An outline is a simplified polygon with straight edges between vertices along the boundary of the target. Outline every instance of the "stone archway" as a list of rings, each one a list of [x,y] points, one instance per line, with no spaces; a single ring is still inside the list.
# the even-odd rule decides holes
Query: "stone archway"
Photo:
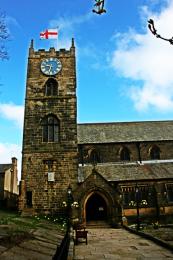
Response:
[[[79,202],[80,207],[78,209],[78,214],[79,222],[86,225],[88,220],[96,219],[99,225],[101,224],[99,220],[105,220],[103,222],[113,226],[117,226],[121,223],[122,211],[119,194],[118,187],[114,187],[108,183],[108,181],[103,178],[101,174],[100,174],[94,169],[91,174],[87,177],[85,181],[81,183],[75,191],[74,196],[75,200]]]
[[[105,195],[98,191],[94,191],[90,193],[85,200],[84,207],[85,222],[96,221],[108,221],[108,220],[110,216],[110,208],[108,200]]]
[[[104,199],[101,195],[97,193],[93,193],[88,199],[86,203],[86,221],[92,221],[107,220],[108,213],[107,210],[107,205]]]

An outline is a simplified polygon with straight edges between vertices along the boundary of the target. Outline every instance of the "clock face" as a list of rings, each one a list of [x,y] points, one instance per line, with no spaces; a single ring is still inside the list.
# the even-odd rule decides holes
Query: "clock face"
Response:
[[[61,62],[56,58],[46,58],[48,59],[44,59],[41,63],[41,71],[46,75],[54,75],[56,74],[61,70],[62,66]]]

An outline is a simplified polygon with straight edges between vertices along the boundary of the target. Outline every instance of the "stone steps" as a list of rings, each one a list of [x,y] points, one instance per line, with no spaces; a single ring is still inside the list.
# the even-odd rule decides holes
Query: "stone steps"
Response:
[[[110,226],[108,222],[104,221],[88,221],[86,224],[86,228],[110,228]]]

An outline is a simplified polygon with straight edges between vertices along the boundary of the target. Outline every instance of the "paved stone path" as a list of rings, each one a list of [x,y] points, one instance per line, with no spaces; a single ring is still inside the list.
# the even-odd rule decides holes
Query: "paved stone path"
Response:
[[[161,247],[150,241],[140,237],[127,231],[123,229],[107,229],[103,228],[101,229],[88,229],[88,246],[84,243],[80,243],[75,246],[75,253],[74,260],[115,260],[119,259],[132,260],[152,260],[173,259],[173,254],[168,250]]]

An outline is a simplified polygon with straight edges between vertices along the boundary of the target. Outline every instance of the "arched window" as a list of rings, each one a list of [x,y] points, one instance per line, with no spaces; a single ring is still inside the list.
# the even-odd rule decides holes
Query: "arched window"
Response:
[[[130,161],[130,153],[128,149],[129,148],[123,147],[120,152],[120,160],[125,161]]]
[[[43,142],[58,142],[59,140],[59,120],[53,115],[48,115],[50,116],[46,116],[42,121],[43,133]]]
[[[150,159],[155,160],[160,159],[160,149],[156,146],[154,146],[150,148]]]
[[[56,96],[58,93],[58,84],[56,80],[52,78],[49,78],[46,83],[45,86],[45,95],[48,96]]]
[[[95,164],[100,163],[100,158],[98,153],[97,150],[93,149],[94,150],[90,150],[89,153],[89,162]]]

